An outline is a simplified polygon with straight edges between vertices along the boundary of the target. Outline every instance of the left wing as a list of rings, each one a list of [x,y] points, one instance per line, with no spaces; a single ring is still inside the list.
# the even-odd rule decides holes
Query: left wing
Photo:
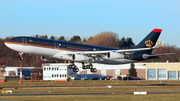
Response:
[[[83,61],[88,61],[89,59],[89,57],[94,58],[101,58],[105,56],[116,58],[124,57],[124,54],[129,54],[133,52],[137,52],[142,51],[151,50],[155,48],[157,48],[157,46],[153,46],[155,47],[144,48],[128,49],[118,50],[114,50],[98,51],[91,51],[75,52],[68,51],[64,52],[60,52],[56,54],[55,53],[52,57],[54,58],[68,60]]]
[[[116,50],[99,51],[91,51],[77,52],[67,52],[64,54],[77,54],[90,55],[103,55],[109,52],[115,52],[125,54],[129,54],[129,53],[142,51],[151,50],[159,47],[159,44],[153,47],[145,48],[128,49]]]

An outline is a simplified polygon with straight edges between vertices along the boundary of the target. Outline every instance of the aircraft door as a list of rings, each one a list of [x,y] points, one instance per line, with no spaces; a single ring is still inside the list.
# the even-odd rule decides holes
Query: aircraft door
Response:
[[[54,48],[57,49],[59,48],[58,42],[54,42]]]
[[[22,38],[22,45],[26,46],[27,44],[27,39],[26,38]]]

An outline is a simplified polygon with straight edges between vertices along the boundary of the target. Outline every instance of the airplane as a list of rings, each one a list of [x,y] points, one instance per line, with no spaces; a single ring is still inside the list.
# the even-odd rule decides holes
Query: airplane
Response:
[[[14,37],[5,42],[5,45],[11,49],[19,52],[21,61],[24,58],[22,57],[24,53],[29,54],[40,55],[42,60],[47,61],[58,61],[60,60],[71,61],[71,62],[68,67],[72,69],[73,69],[74,72],[78,72],[79,68],[73,63],[76,62],[81,62],[82,64],[82,68],[85,69],[90,69],[91,72],[95,72],[98,70],[97,69],[93,67],[93,63],[110,64],[124,64],[137,62],[150,59],[155,58],[162,55],[168,55],[168,53],[162,54],[152,54],[152,50],[159,47],[160,45],[161,44],[155,45],[158,38],[162,30],[163,29],[157,29],[155,28],[136,46],[132,49],[122,49],[106,47],[93,45],[83,44],[78,43],[70,42],[55,40],[39,38],[34,37],[20,36]]]

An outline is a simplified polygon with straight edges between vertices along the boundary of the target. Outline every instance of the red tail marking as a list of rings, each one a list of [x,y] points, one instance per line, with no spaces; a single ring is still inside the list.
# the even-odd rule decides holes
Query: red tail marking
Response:
[[[162,29],[154,29],[151,31],[156,32],[157,32],[161,33]]]

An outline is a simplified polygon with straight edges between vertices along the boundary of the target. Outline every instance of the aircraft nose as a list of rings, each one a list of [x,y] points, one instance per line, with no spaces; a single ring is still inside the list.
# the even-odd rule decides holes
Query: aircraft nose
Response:
[[[10,40],[8,40],[4,42],[5,45],[10,48]]]
[[[8,48],[9,46],[8,45],[8,41],[4,42],[4,43]]]

